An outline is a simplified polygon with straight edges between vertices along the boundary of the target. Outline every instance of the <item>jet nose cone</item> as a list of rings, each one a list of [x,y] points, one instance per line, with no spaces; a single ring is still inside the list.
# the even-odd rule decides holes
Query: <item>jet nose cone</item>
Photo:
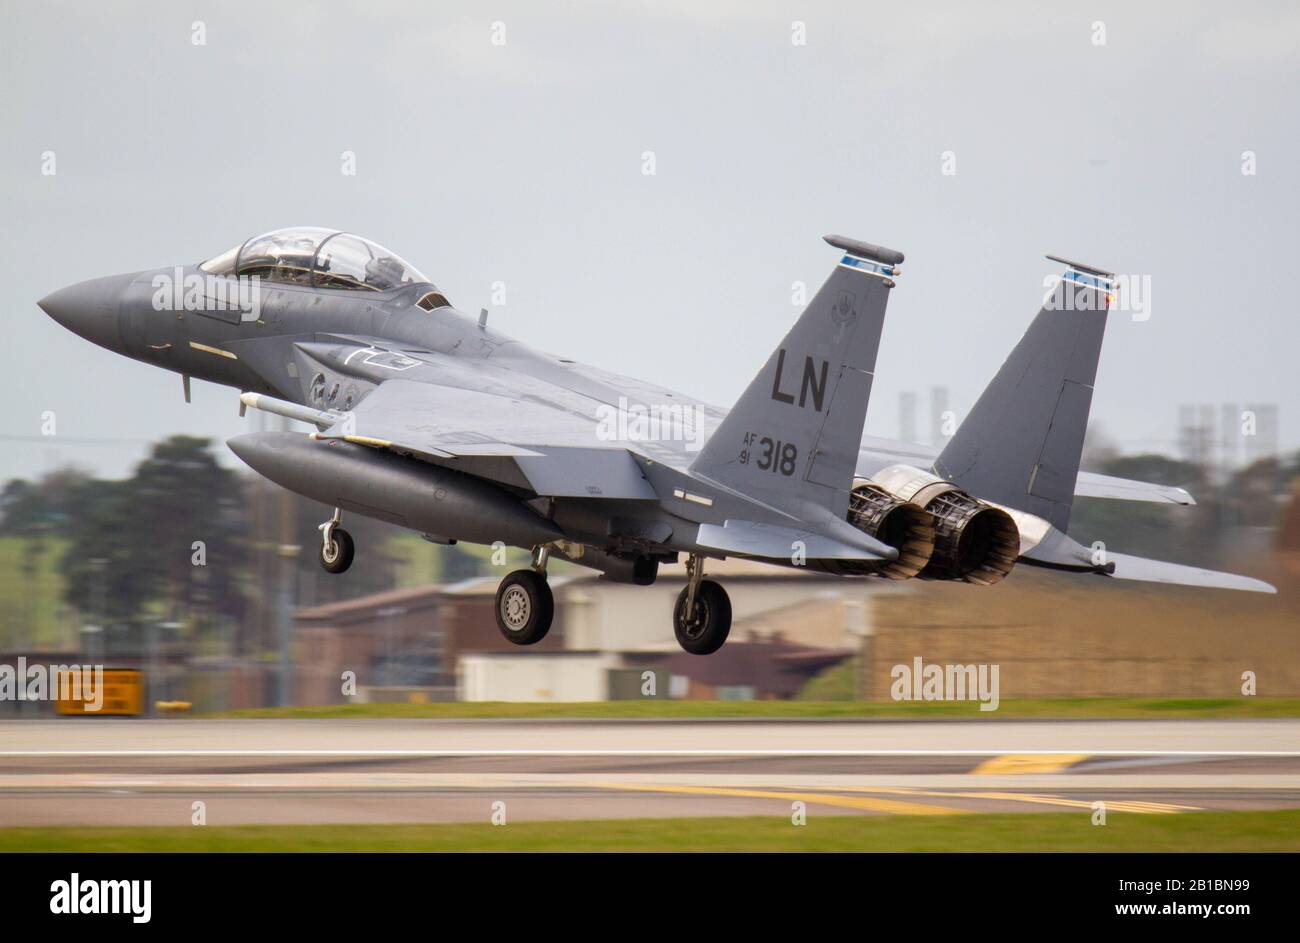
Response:
[[[56,291],[37,302],[38,306],[55,321],[87,340],[114,351],[121,351],[119,317],[124,293],[137,275],[133,273],[95,279],[75,284]]]

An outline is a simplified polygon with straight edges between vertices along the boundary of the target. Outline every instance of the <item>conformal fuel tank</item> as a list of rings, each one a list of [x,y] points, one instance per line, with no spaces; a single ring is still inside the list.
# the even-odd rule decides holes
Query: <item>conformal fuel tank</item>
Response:
[[[529,547],[562,538],[561,532],[513,495],[496,486],[440,466],[392,454],[381,454],[372,448],[335,439],[314,440],[301,433],[269,432],[240,435],[228,440],[229,448],[256,472],[291,491],[323,503],[421,532],[486,545],[499,540],[511,546]]]

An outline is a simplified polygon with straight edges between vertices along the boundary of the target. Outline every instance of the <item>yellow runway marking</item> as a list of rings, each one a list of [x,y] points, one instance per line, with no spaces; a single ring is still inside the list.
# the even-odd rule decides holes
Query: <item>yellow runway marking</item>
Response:
[[[1131,811],[1141,812],[1143,811],[1162,812],[1199,811],[1199,807],[1187,806],[1163,803],[1134,800],[1121,800],[1122,805],[1129,806]],[[1110,809],[1115,807],[1113,802],[1107,801],[1107,805]]]
[[[1073,799],[1050,795],[991,791],[945,791],[914,789],[899,787],[865,787],[843,786],[838,788],[844,791],[879,793],[926,797],[943,797],[1021,802],[1079,808],[1092,808],[1092,801]],[[1199,811],[1200,807],[1134,800],[1103,799],[1107,809],[1113,811],[1126,811],[1144,814],[1165,814],[1189,811]]]
[[[970,772],[976,775],[1055,773],[1069,768],[1087,758],[1090,754],[1008,754],[995,757],[985,761]]]
[[[901,815],[946,815],[969,814],[969,810],[906,801],[859,796],[844,796],[814,792],[794,792],[725,787],[645,784],[593,783],[596,787],[616,790],[714,796],[779,799]]]

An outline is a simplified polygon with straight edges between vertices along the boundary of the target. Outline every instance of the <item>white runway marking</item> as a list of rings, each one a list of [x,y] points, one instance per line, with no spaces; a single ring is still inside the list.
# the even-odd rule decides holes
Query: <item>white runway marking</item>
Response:
[[[1076,754],[1117,757],[1181,758],[1271,758],[1278,761],[1300,757],[1300,720],[1115,722],[964,722],[808,723],[781,721],[742,722],[534,723],[516,721],[214,720],[195,719],[76,723],[35,720],[0,722],[0,759],[53,758],[314,757],[609,758],[792,757],[827,758],[988,757],[1010,754],[1052,756]]]
[[[373,749],[231,750],[214,749],[146,750],[0,751],[0,757],[364,757],[487,757],[510,756],[543,757],[639,757],[644,756],[691,757],[738,756],[753,757],[814,756],[863,757],[920,756],[987,756],[1025,752],[1014,749],[929,750],[925,749],[860,750],[846,749],[705,749],[589,749],[557,750],[481,749],[477,750],[399,749]],[[1215,758],[1224,757],[1300,757],[1300,751],[1213,750],[1119,750],[1068,749],[1064,750],[1035,750],[1033,754],[1047,756],[1086,754],[1090,756]]]

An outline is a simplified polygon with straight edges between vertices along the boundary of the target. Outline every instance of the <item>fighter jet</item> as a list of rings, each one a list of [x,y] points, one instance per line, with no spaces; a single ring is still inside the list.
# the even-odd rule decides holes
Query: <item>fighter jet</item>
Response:
[[[264,432],[235,436],[227,444],[251,468],[279,485],[335,509],[321,527],[320,564],[332,574],[347,571],[355,552],[341,516],[356,513],[412,530],[433,541],[506,545],[531,550],[531,566],[507,574],[496,593],[496,621],[506,639],[525,646],[546,636],[554,613],[546,566],[553,555],[599,571],[610,581],[653,584],[661,564],[685,561],[687,580],[671,614],[677,640],[687,653],[710,654],[724,644],[731,625],[731,604],[722,585],[705,577],[705,560],[737,557],[861,578],[949,580],[985,587],[1004,579],[1017,562],[1084,574],[1271,592],[1262,581],[1083,547],[1065,534],[1075,495],[1191,505],[1184,490],[1078,471],[1113,279],[1101,269],[1050,257],[1066,267],[1025,335],[942,451],[862,435],[887,303],[900,278],[903,253],[839,235],[824,238],[838,253],[829,277],[729,411],[694,402],[678,393],[541,352],[456,308],[426,276],[388,250],[356,234],[303,226],[258,235],[205,262],[96,279],[56,291],[38,303],[57,322],[105,349],[181,374],[187,401],[192,376],[238,389],[241,404],[313,425],[311,433]]]

